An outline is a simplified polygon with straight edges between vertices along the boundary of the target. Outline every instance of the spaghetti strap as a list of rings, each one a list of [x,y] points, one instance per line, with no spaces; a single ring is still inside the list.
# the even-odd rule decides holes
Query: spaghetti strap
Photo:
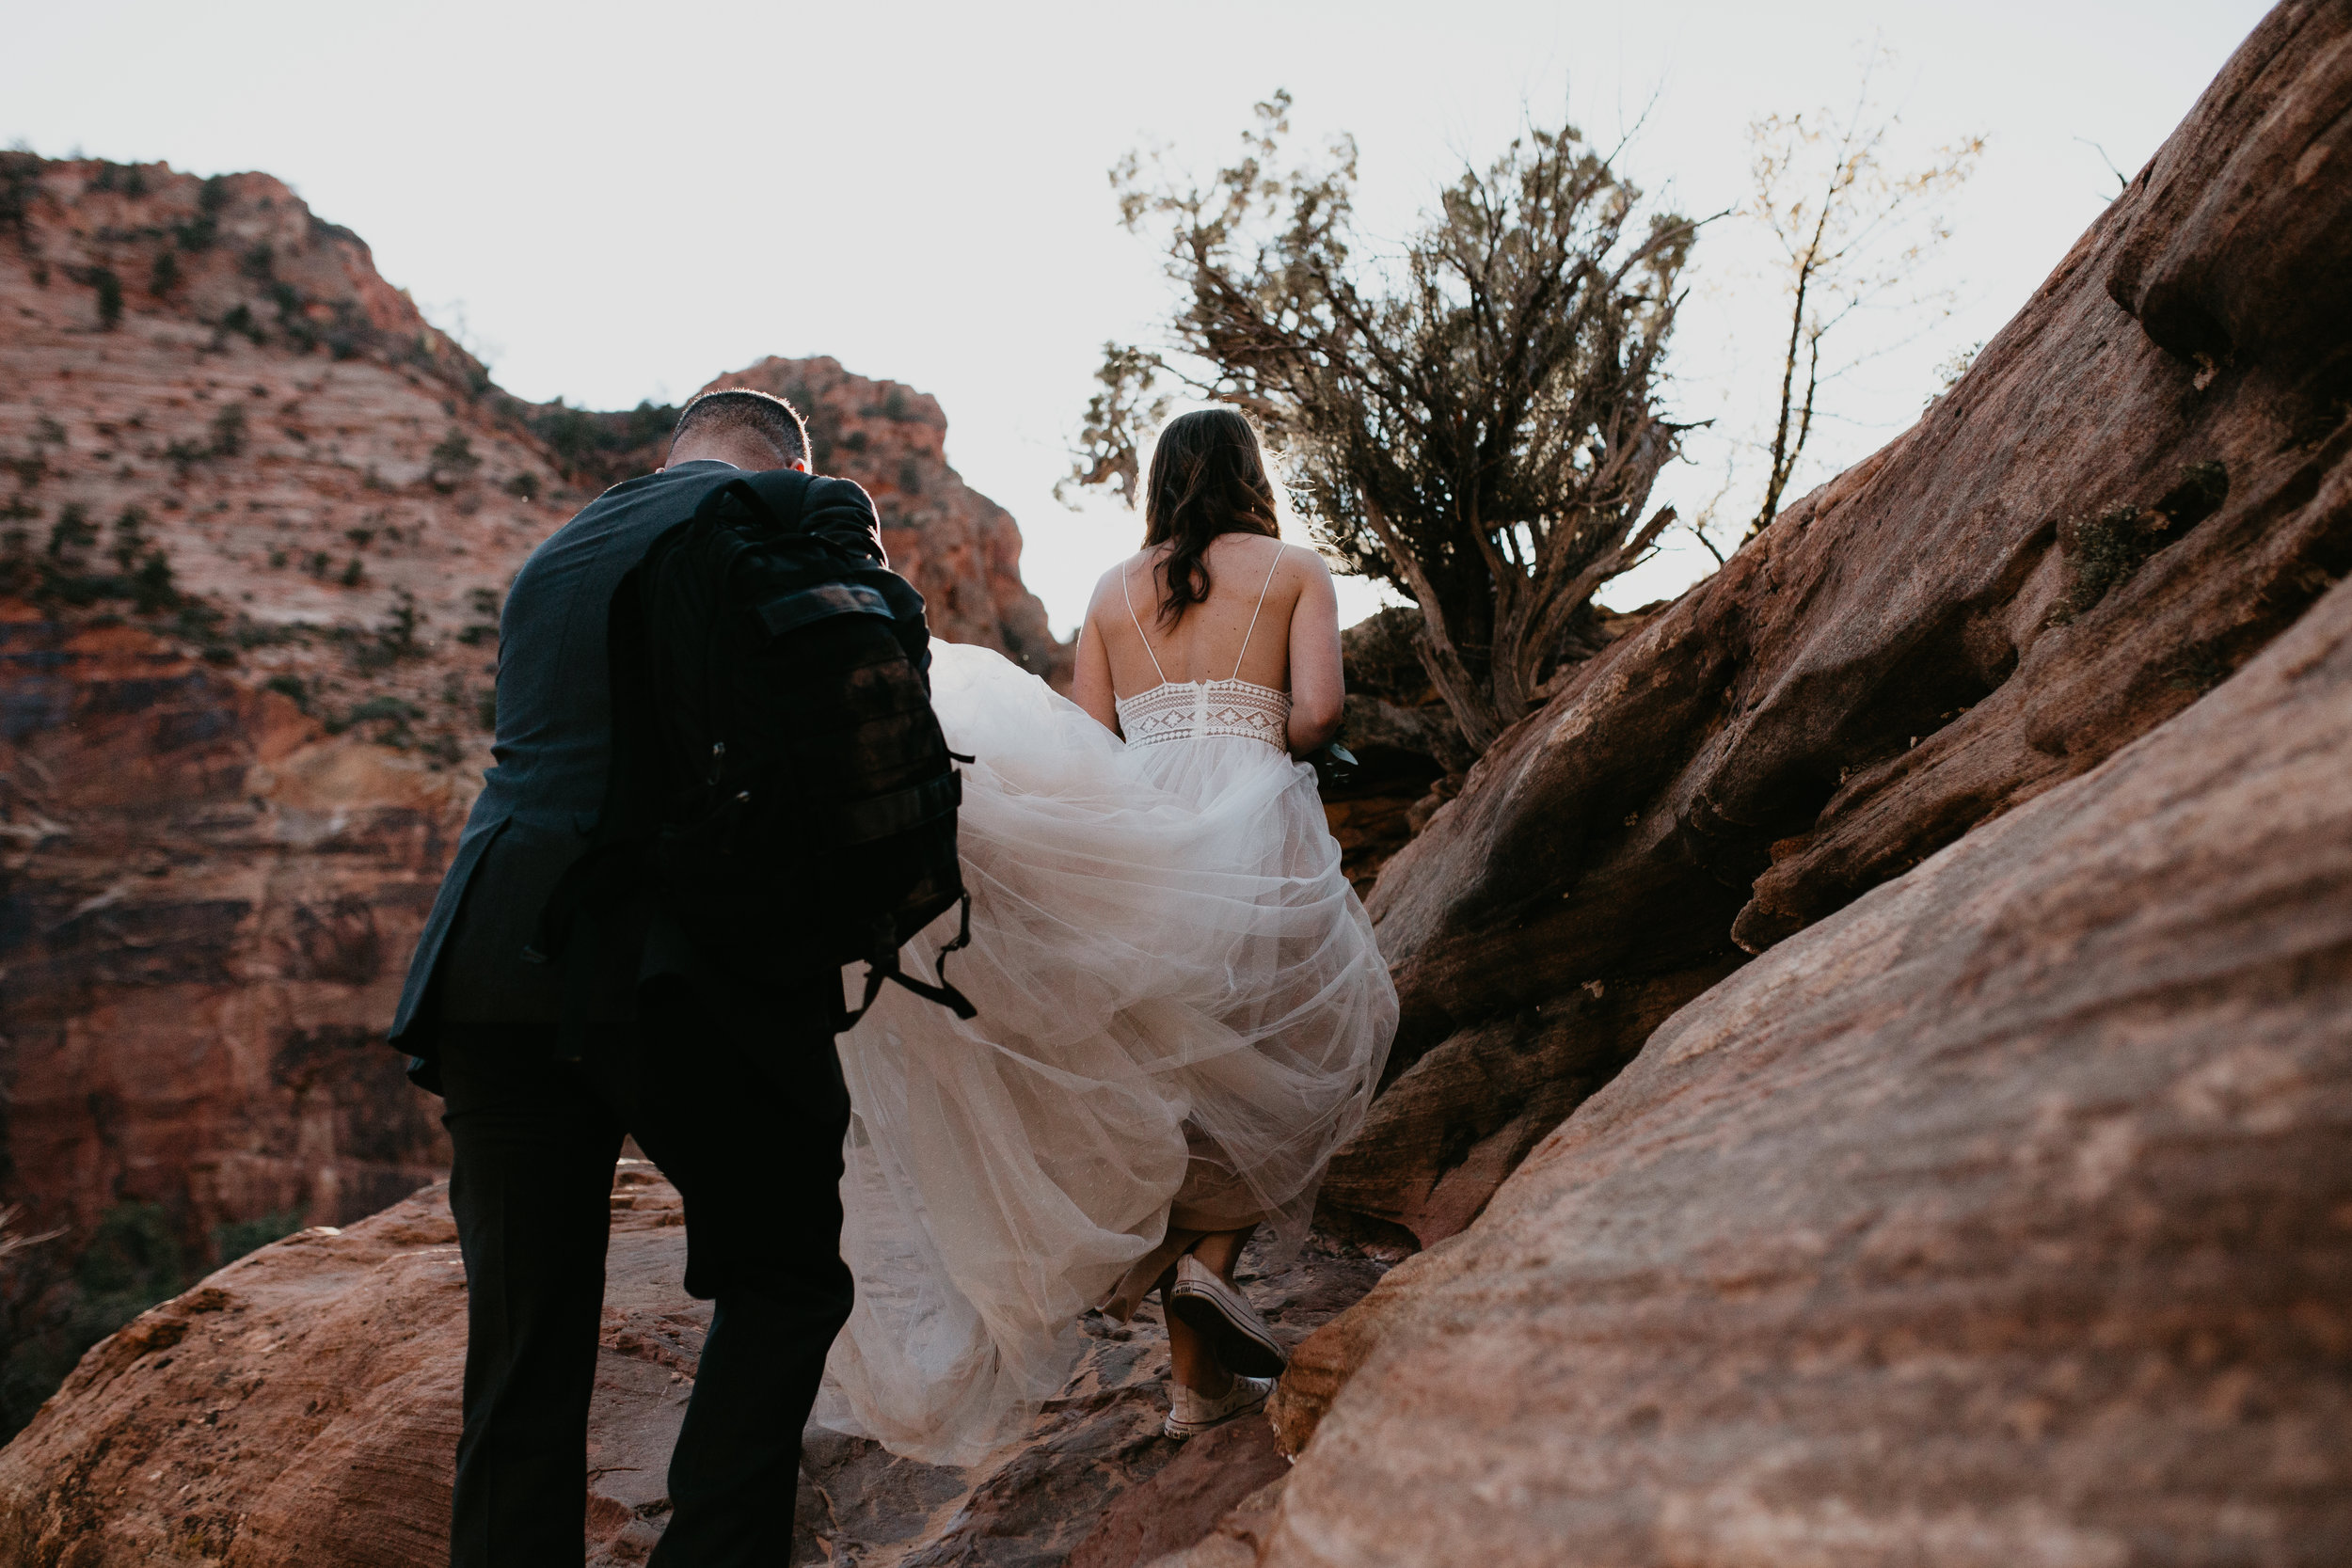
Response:
[[[1278,541],[1277,552],[1271,563],[1251,620],[1234,667],[1233,674],[1229,679],[1238,679],[1243,661],[1246,657],[1247,650],[1263,610],[1263,603],[1269,590],[1273,577],[1278,569],[1284,551],[1288,547],[1285,543]]]
[[[1125,566],[1121,564],[1120,571],[1122,592],[1133,621],[1162,686],[1169,683],[1152,647],[1134,607]]]

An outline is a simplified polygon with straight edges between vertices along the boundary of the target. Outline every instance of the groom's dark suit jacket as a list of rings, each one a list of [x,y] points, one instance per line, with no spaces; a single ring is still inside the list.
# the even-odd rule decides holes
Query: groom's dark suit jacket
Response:
[[[391,1043],[422,1059],[411,1071],[431,1088],[436,1027],[442,1022],[554,1022],[560,1015],[559,971],[521,960],[547,896],[564,869],[585,850],[602,800],[612,740],[607,651],[608,610],[614,589],[660,534],[689,516],[706,495],[739,473],[724,462],[698,461],[623,483],[603,494],[533,550],[511,587],[501,616],[493,766],[469,819],[417,946],[390,1033]]]

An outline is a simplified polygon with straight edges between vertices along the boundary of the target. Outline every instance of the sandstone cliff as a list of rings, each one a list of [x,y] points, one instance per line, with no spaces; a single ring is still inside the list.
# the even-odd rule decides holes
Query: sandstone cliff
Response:
[[[2249,667],[2155,732],[1788,940],[1671,1018],[1626,1071],[1539,1145],[1474,1227],[1396,1267],[1368,1299],[1308,1343],[1285,1382],[1280,1424],[1302,1452],[1255,1563],[1527,1566],[1579,1563],[2343,1563],[2352,1541],[2352,585],[2341,585]]]
[[[87,1297],[172,1290],[236,1248],[299,1224],[349,1223],[433,1180],[446,1160],[434,1103],[408,1087],[379,1040],[414,937],[486,762],[500,602],[524,555],[606,481],[659,466],[672,409],[610,415],[517,403],[376,275],[365,245],[262,174],[200,180],[167,169],[0,153],[0,1193],[26,1231],[66,1230],[18,1266],[0,1310],[0,1431],[13,1430],[95,1330]],[[766,361],[739,376],[807,391],[821,452],[880,497],[893,548],[940,610],[942,634],[998,646],[1051,675],[1069,662],[1018,577],[1018,531],[946,467],[938,405],[907,388],[849,376],[830,360]],[[74,1259],[117,1221],[130,1225],[135,1281],[98,1282]]]
[[[994,648],[1066,690],[1076,649],[1053,638],[1041,602],[1026,589],[1020,577],[1021,536],[1009,514],[968,487],[945,459],[946,419],[935,399],[902,386],[851,375],[830,358],[793,360],[771,357],[718,378],[704,389],[742,387],[776,393],[802,409],[810,428],[815,467],[856,479],[874,497],[892,566],[924,593],[931,627],[941,638]]]
[[[1436,1241],[1462,1229],[1534,1144],[1615,1073],[1665,1019],[1745,961],[2027,800],[2090,768],[2199,698],[2297,617],[2352,562],[2344,488],[2352,435],[2352,326],[2335,272],[2352,250],[2352,150],[2338,121],[2352,88],[2341,6],[2282,6],[2227,67],[2191,116],[1955,386],[1903,437],[1790,508],[1715,576],[1579,669],[1564,691],[1488,751],[1461,792],[1386,869],[1369,904],[1404,1002],[1393,1084],[1333,1171],[1327,1201]]]

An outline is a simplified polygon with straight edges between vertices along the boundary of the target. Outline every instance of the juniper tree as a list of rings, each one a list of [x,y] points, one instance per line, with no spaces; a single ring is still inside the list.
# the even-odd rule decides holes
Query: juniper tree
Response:
[[[1112,173],[1128,228],[1163,232],[1177,297],[1161,348],[1108,343],[1071,480],[1134,495],[1139,446],[1177,392],[1235,405],[1254,416],[1284,460],[1295,502],[1343,566],[1388,581],[1420,608],[1416,651],[1475,750],[1539,703],[1602,584],[1640,562],[1673,520],[1671,509],[1643,515],[1683,429],[1661,409],[1661,371],[1695,224],[1658,210],[1571,126],[1530,130],[1486,166],[1467,166],[1401,245],[1375,247],[1354,227],[1355,146],[1343,136],[1319,162],[1281,166],[1289,96],[1260,103],[1240,161],[1196,184],[1131,153]]]

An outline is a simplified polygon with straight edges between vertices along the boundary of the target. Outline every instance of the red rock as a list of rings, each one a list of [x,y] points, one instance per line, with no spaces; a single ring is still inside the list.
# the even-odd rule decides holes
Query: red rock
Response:
[[[1490,749],[1456,798],[1385,866],[1369,906],[1398,982],[1403,1017],[1390,1087],[1331,1169],[1327,1202],[1438,1241],[1466,1226],[1525,1152],[1625,1065],[1660,1022],[1743,962],[2147,734],[2262,648],[2351,566],[2352,324],[2332,273],[2352,250],[2351,19],[2341,6],[2290,0],[2255,31],[2187,119],[1957,385],[1905,436],[1786,511],[1717,574],[1581,667],[1555,697]],[[2081,591],[2103,565],[2116,578],[2102,595]]]
[[[1188,1440],[1175,1457],[1148,1481],[1120,1496],[1068,1558],[1069,1568],[1136,1568],[1203,1542],[1235,1507],[1288,1473],[1289,1463],[1277,1445],[1271,1427],[1263,1419],[1245,1417]]]
[[[968,487],[945,458],[947,420],[936,399],[899,384],[851,375],[831,357],[794,360],[771,357],[714,379],[704,390],[740,386],[776,393],[802,409],[810,427],[817,467],[857,480],[875,499],[893,567],[923,592],[932,630],[943,639],[995,648],[1066,691],[1074,667],[1075,643],[1059,643],[1051,634],[1044,608],[1020,578],[1021,535],[1008,512]]]
[[[180,1568],[297,1568],[301,1563],[420,1568],[447,1562],[446,1523],[464,1346],[464,1282],[444,1188],[433,1187],[342,1231],[309,1230],[232,1264],[102,1342],[0,1457],[0,1560]],[[1093,1319],[1089,1354],[1026,1441],[967,1471],[894,1459],[873,1443],[812,1428],[807,1434],[794,1560],[1016,1566],[1062,1561],[1077,1547],[1098,1568],[1207,1534],[1232,1502],[1283,1465],[1263,1422],[1243,1423],[1187,1449],[1161,1437],[1167,1344],[1153,1311],[1126,1330]],[[666,1517],[666,1468],[709,1311],[682,1293],[683,1214],[676,1193],[642,1160],[619,1170],[588,1465],[587,1561],[596,1566],[644,1561]],[[1364,1292],[1378,1268],[1320,1243],[1295,1266],[1248,1285],[1282,1337],[1295,1343]],[[1154,1485],[1144,1506],[1121,1509],[1121,1499]]]
[[[1263,1560],[1267,1564],[1821,1562],[2337,1563],[2352,1542],[2352,586],[2341,586],[2229,683],[2144,738],[1777,946],[1676,1015],[1628,1069],[1538,1146],[1474,1227],[1406,1262],[1299,1351],[1277,1419],[1301,1454]]]
[[[351,1223],[434,1180],[448,1158],[435,1102],[412,1090],[381,1043],[408,955],[486,763],[499,600],[530,548],[606,481],[659,465],[668,420],[520,404],[377,276],[364,244],[259,173],[204,182],[167,169],[0,153],[0,184],[23,226],[0,226],[0,1064],[8,1084],[0,1196],[30,1233],[66,1227],[66,1238],[29,1259],[56,1274],[114,1204],[163,1204],[191,1261],[209,1267],[216,1225],[289,1212],[316,1225]],[[937,404],[823,361],[765,361],[738,376],[807,383],[819,434],[881,498],[894,551],[915,565],[946,634],[1015,650],[1049,674],[1069,664],[1018,578],[1019,536],[1010,519],[946,467]],[[119,592],[117,521],[129,509],[201,614],[141,613]],[[7,1292],[20,1330],[53,1327],[64,1306],[36,1276]],[[69,507],[82,508],[96,538],[57,557],[47,546]],[[111,331],[99,313],[101,269],[115,277],[124,309]]]

